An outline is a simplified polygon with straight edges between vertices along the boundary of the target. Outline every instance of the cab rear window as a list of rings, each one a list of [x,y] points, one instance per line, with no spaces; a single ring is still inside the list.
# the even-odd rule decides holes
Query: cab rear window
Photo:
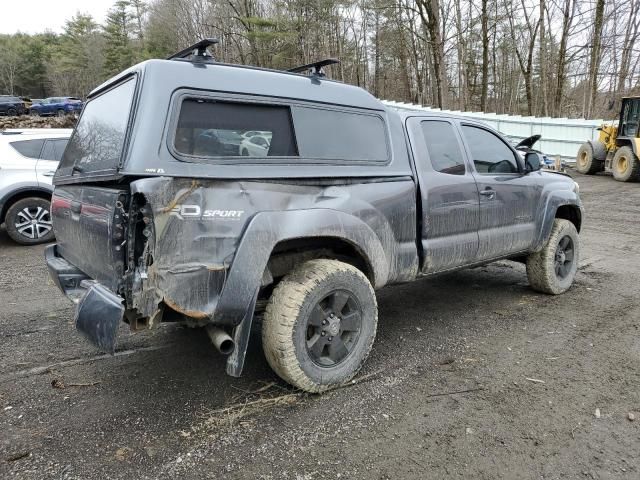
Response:
[[[113,170],[117,168],[123,152],[135,86],[135,76],[127,80],[88,101],[65,150],[60,165],[60,169],[73,166],[77,167],[79,172]]]

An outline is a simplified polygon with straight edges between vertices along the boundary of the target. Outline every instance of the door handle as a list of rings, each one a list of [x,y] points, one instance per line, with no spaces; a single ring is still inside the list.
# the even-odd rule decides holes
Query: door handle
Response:
[[[495,191],[490,187],[486,187],[485,190],[479,191],[480,195],[487,197],[487,199],[493,199],[495,196]]]
[[[53,177],[55,175],[55,171],[49,171],[41,174],[43,175],[41,176],[49,177]]]
[[[82,203],[78,201],[71,201],[70,204],[70,209],[73,213],[80,214],[81,212]]]

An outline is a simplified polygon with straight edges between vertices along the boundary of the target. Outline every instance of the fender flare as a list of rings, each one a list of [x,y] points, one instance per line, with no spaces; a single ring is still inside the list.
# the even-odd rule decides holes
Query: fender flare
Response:
[[[550,193],[546,200],[544,209],[541,209],[541,217],[538,223],[541,228],[539,229],[540,233],[531,251],[537,252],[542,249],[549,239],[558,208],[568,205],[575,207],[579,212],[582,219],[584,210],[577,194],[570,190],[557,190]]]
[[[281,241],[299,238],[320,237],[332,237],[344,240],[357,247],[371,266],[374,278],[374,287],[381,287],[386,283],[389,276],[389,263],[381,242],[376,233],[363,221],[346,213],[329,209],[309,209],[307,210],[271,211],[257,213],[248,224],[239,244],[213,316],[213,323],[236,326],[253,314],[250,309],[261,282],[267,263],[276,244]]]

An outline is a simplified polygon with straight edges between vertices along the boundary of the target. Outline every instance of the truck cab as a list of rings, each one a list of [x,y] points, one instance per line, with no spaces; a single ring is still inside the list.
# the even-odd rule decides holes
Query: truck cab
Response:
[[[205,329],[220,352],[228,354],[227,373],[240,376],[254,318],[262,318],[262,339],[267,361],[284,380],[306,391],[319,392],[351,380],[367,357],[375,336],[377,317],[376,290],[388,285],[505,258],[526,259],[532,287],[548,293],[561,293],[571,286],[577,265],[582,210],[576,183],[565,175],[540,171],[540,157],[533,153],[524,160],[498,133],[479,123],[453,117],[401,113],[388,108],[364,90],[327,79],[318,64],[309,65],[310,75],[215,63],[200,42],[171,60],[149,60],[127,70],[91,92],[53,181],[52,216],[57,243],[47,248],[45,255],[53,280],[76,305],[76,327],[101,349],[114,352],[119,322],[125,321],[135,330],[152,328],[167,320]],[[262,148],[247,149],[246,140],[257,137],[264,139]]]

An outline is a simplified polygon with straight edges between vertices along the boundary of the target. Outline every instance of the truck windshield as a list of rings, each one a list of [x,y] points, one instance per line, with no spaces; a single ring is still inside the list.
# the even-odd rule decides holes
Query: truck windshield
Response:
[[[60,165],[60,169],[73,166],[80,167],[80,172],[91,171],[113,170],[117,168],[123,151],[128,121],[135,88],[135,77],[132,77],[117,86],[88,101],[67,146]]]

